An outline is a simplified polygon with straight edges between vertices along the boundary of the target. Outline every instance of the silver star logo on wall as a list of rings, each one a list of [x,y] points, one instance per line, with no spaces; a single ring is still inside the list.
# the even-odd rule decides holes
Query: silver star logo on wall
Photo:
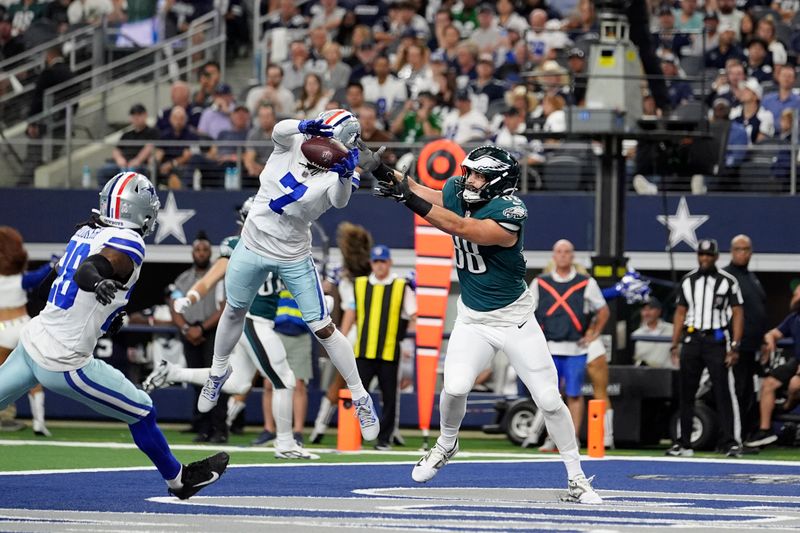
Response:
[[[170,235],[174,237],[182,244],[187,244],[186,235],[182,226],[197,213],[192,209],[178,209],[174,194],[170,191],[166,200],[164,208],[159,211],[157,230],[155,238],[155,244],[159,244]]]
[[[670,249],[674,247],[681,242],[688,244],[692,249],[696,250],[698,246],[698,240],[696,234],[696,230],[709,219],[709,215],[692,215],[689,210],[687,202],[685,197],[681,197],[676,213],[670,216],[658,215],[657,218],[658,222],[668,227],[670,233],[669,238]]]

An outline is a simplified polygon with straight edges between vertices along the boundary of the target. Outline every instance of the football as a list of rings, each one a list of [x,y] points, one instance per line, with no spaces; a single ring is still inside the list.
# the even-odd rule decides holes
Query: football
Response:
[[[319,137],[314,136],[304,141],[301,146],[301,151],[310,164],[320,169],[326,170],[330,169],[333,165],[347,156],[348,152],[347,148],[339,141],[333,138]]]

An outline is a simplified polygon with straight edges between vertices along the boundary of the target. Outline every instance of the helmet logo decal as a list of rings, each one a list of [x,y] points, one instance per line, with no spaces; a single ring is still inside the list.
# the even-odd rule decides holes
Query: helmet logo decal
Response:
[[[501,171],[509,169],[512,166],[489,155],[483,155],[473,160],[469,161],[474,169],[480,171],[480,169],[494,170]]]

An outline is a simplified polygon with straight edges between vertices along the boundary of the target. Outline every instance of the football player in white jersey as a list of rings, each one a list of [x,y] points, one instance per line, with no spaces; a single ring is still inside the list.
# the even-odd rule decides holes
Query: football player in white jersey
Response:
[[[260,188],[242,231],[241,238],[230,259],[225,279],[227,299],[216,333],[213,365],[208,380],[198,400],[198,411],[207,412],[217,403],[222,386],[231,374],[229,358],[242,333],[246,315],[259,289],[270,274],[281,279],[296,301],[306,323],[323,346],[350,389],[363,437],[373,441],[379,434],[379,424],[372,401],[359,378],[352,346],[331,321],[320,280],[312,258],[310,224],[331,207],[342,208],[347,205],[353,188],[357,188],[359,176],[355,169],[359,159],[357,145],[360,139],[360,124],[348,110],[337,109],[324,112],[315,120],[283,120],[274,127],[272,137],[275,147],[260,176]],[[335,137],[350,150],[348,156],[327,171],[316,168],[302,155],[301,146],[308,136]],[[372,168],[361,166],[367,172]]]
[[[232,375],[221,388],[226,394],[246,396],[250,390],[256,371],[264,378],[269,378],[273,386],[272,414],[275,420],[275,457],[279,459],[319,459],[318,455],[308,452],[293,438],[292,427],[293,396],[296,378],[288,363],[283,343],[274,330],[274,321],[280,293],[279,281],[270,274],[259,291],[247,315],[246,330],[235,347],[231,357]],[[225,238],[220,246],[220,256],[208,272],[189,289],[186,295],[176,299],[173,304],[175,312],[182,314],[208,294],[225,275],[229,259],[239,239],[238,235]],[[209,375],[209,368],[183,368],[162,359],[143,383],[143,388],[147,392],[178,382],[204,385]],[[243,225],[256,198],[250,196],[239,211],[238,225]],[[244,402],[234,402],[228,406],[228,426],[244,407]]]
[[[55,272],[46,308],[22,330],[20,342],[0,370],[0,408],[5,408],[38,382],[51,391],[74,399],[105,415],[128,423],[134,442],[151,460],[167,483],[169,492],[182,499],[188,498],[215,481],[225,471],[229,458],[225,452],[184,466],[173,456],[163,435],[156,423],[156,413],[149,396],[135,386],[119,371],[92,355],[99,336],[119,328],[123,310],[138,279],[145,252],[144,238],[155,226],[160,205],[155,189],[145,176],[131,171],[115,175],[100,192],[100,208],[90,220],[80,226],[69,242]]]

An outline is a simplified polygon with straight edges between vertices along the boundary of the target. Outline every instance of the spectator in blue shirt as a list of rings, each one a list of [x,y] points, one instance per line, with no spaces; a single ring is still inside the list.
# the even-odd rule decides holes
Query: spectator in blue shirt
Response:
[[[744,61],[745,57],[741,47],[736,42],[736,29],[728,22],[724,22],[719,24],[719,42],[718,46],[708,51],[705,55],[705,64],[706,68],[714,68],[721,69],[725,68],[728,59],[738,59]]]
[[[778,90],[765,95],[761,106],[773,115],[776,126],[776,132],[780,133],[781,129],[779,125],[782,112],[787,109],[800,110],[800,96],[794,88],[796,73],[794,67],[788,65],[778,66],[779,70],[777,77]]]
[[[724,167],[725,173],[730,173],[734,171],[738,168],[747,155],[750,141],[747,131],[743,124],[729,119],[731,107],[729,100],[723,97],[717,97],[712,104],[713,115],[712,122],[729,122],[729,128],[724,163]]]
[[[216,141],[224,141],[220,145],[214,144],[206,154],[192,154],[188,165],[192,174],[196,168],[201,171],[203,188],[218,187],[223,186],[223,178],[227,168],[239,167],[239,160],[243,155],[249,130],[250,116],[247,107],[243,105],[236,105],[230,115],[231,128],[221,131],[217,137]]]
[[[199,151],[196,145],[199,138],[187,125],[187,115],[185,109],[179,106],[175,106],[170,113],[170,129],[163,132],[159,141],[160,145],[156,150],[156,157],[158,164],[158,170],[159,184],[165,184],[172,189],[182,189],[182,182],[191,178],[187,173],[186,165],[194,152]]]
[[[790,312],[778,326],[765,334],[761,363],[766,364],[771,354],[775,352],[777,341],[784,338],[791,338],[795,340],[794,344],[787,362],[769,371],[767,376],[762,383],[760,393],[760,421],[759,430],[747,439],[744,444],[750,447],[761,447],[774,443],[778,438],[772,430],[772,416],[775,406],[777,394],[786,394],[787,400],[782,407],[784,411],[791,411],[800,399],[800,376],[798,372],[800,368],[800,284],[794,289],[790,307]]]
[[[775,142],[780,146],[773,160],[772,169],[772,173],[774,178],[786,181],[790,177],[792,153],[791,148],[791,137],[792,121],[796,120],[794,114],[796,110],[787,108],[781,113],[780,118],[776,125],[780,125],[781,133],[775,137]]]
[[[228,84],[222,83],[215,88],[214,93],[213,104],[202,112],[198,127],[198,131],[209,136],[213,139],[217,139],[222,131],[233,129],[230,116],[235,106],[232,88]]]
[[[191,90],[187,82],[181,81],[176,81],[171,85],[170,94],[172,105],[163,109],[159,114],[156,124],[157,129],[162,132],[166,131],[170,129],[170,113],[175,106],[180,106],[186,111],[188,119],[188,123],[191,128],[196,129],[199,123],[200,117],[204,107],[194,104],[191,100]]]
[[[672,53],[664,53],[661,58],[661,68],[666,80],[671,107],[674,109],[694,98],[691,86],[685,80],[681,79],[677,58]]]

